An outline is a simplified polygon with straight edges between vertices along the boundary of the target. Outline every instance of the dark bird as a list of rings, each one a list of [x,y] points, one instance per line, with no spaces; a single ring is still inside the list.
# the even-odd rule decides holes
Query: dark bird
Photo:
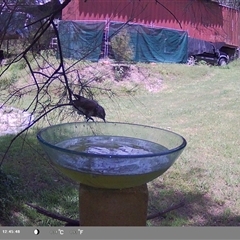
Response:
[[[104,122],[106,122],[105,119],[106,114],[104,108],[100,105],[99,105],[97,101],[86,98],[75,94],[72,95],[77,99],[72,101],[73,106],[76,111],[77,109],[77,113],[80,115],[84,115],[86,117],[87,121],[91,120],[93,121],[95,120],[91,117],[97,117],[104,120]]]

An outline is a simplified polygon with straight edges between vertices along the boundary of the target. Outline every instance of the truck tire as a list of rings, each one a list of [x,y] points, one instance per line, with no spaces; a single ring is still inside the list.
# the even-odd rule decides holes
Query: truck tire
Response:
[[[227,60],[224,58],[220,58],[218,65],[220,66],[224,66],[227,65]]]

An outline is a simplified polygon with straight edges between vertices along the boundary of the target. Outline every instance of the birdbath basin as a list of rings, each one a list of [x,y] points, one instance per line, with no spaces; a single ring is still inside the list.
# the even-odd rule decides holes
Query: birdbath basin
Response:
[[[77,122],[67,123],[52,126],[42,129],[37,135],[37,137],[52,162],[61,172],[77,182],[90,186],[100,188],[120,189],[138,186],[153,180],[169,169],[182,152],[186,145],[186,140],[181,136],[173,132],[159,128],[134,124],[109,122],[105,123],[88,122],[88,123]]]
[[[148,202],[148,194],[147,183],[158,177],[169,169],[182,152],[186,145],[186,140],[181,136],[173,132],[159,128],[134,124],[110,122],[105,123],[99,122],[74,122],[55,125],[42,129],[37,135],[37,137],[52,162],[58,170],[70,178],[80,183],[79,196],[79,213],[81,226],[146,226]]]

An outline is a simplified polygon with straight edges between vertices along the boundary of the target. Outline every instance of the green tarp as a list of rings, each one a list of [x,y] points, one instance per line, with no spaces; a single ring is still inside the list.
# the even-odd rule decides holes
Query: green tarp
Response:
[[[147,27],[142,25],[118,23],[119,22],[110,22],[110,29],[109,33],[110,37],[115,35],[115,33],[122,30],[126,30],[130,37],[130,43],[134,52],[134,56],[133,60],[137,62],[156,62],[179,63],[186,63],[187,59],[188,35],[187,32],[163,28],[155,28]]]
[[[110,22],[108,31],[106,31],[106,35],[109,40],[120,31],[124,29],[127,33],[129,37],[129,45],[132,51],[132,60],[136,62],[156,62],[179,63],[185,63],[187,59],[188,36],[187,32],[174,30],[163,28],[155,28],[134,24],[128,24],[117,22]],[[64,57],[76,59],[84,59],[94,61],[98,61],[101,55],[101,49],[104,49],[104,31],[106,24],[105,22],[60,21],[59,28],[60,39]]]
[[[59,34],[63,55],[63,57],[75,59],[83,59],[93,61],[98,61],[101,53],[101,47],[105,25],[105,22],[94,23],[90,23],[74,21],[60,21],[59,26]]]

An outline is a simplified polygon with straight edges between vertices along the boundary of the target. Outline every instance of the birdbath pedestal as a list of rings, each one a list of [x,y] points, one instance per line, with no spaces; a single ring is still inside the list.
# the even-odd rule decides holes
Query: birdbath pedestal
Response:
[[[91,187],[80,183],[79,196],[79,210],[80,222],[81,226],[146,226],[147,215],[148,201],[148,190],[146,182],[145,184],[136,187],[121,189],[111,189],[97,188]]]
[[[181,136],[173,132],[159,128],[134,124],[109,122],[105,123],[88,122],[88,123],[75,122],[51,126],[43,129],[36,136],[47,154],[55,167],[61,172],[70,178],[80,183],[79,194],[79,208],[80,222],[81,226],[145,226],[147,218],[148,196],[148,192],[147,183],[158,177],[168,170],[179,156],[187,144],[185,139]]]

